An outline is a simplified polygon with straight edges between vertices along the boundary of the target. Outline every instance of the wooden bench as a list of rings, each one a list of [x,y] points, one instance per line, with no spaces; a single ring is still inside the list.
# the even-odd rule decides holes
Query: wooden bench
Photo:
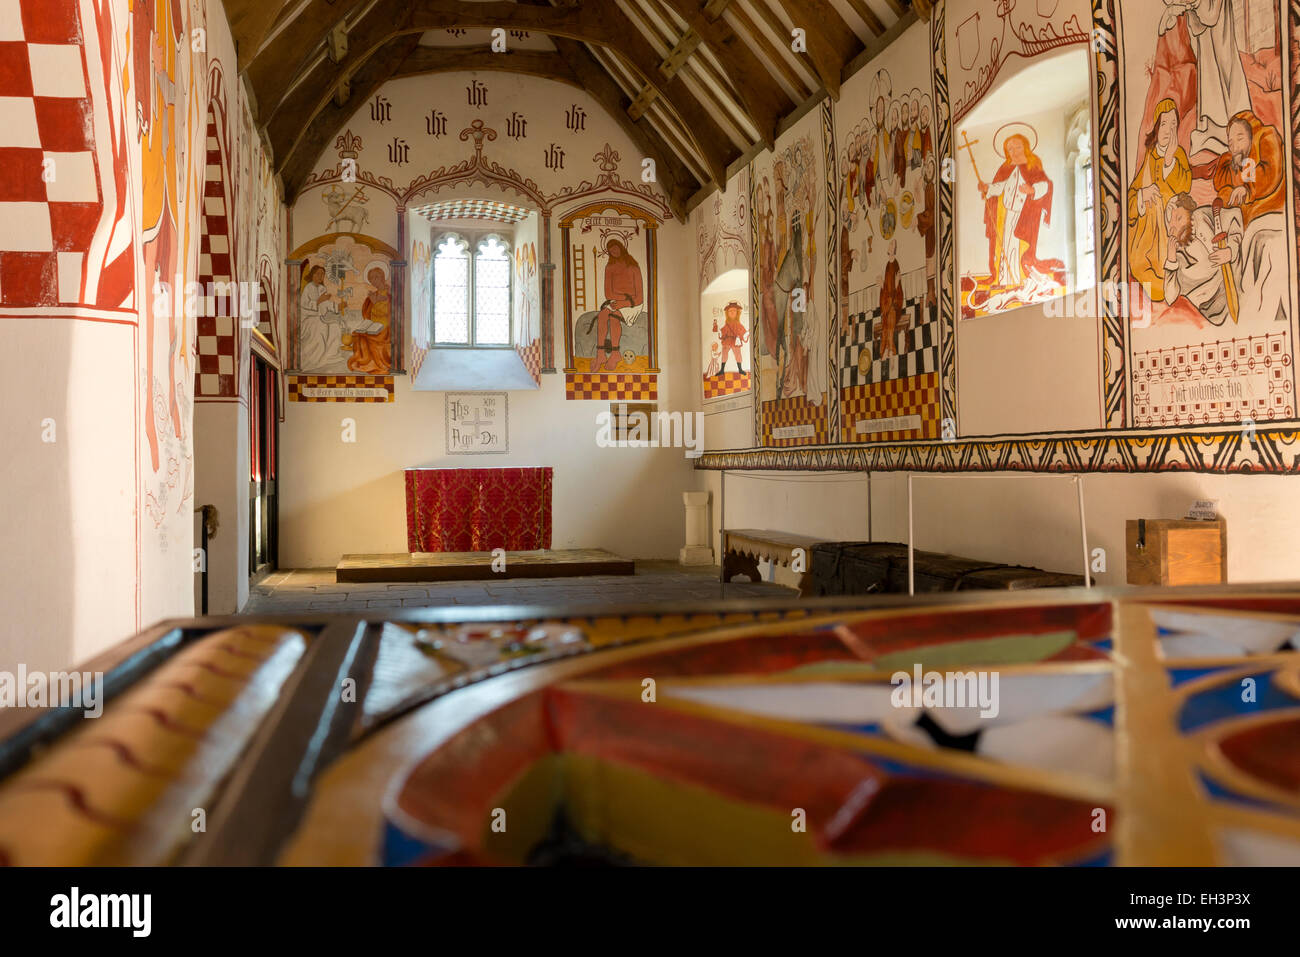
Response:
[[[760,561],[765,560],[794,569],[797,558],[801,560],[799,591],[800,597],[810,594],[812,547],[825,540],[781,531],[749,529],[736,529],[723,531],[722,582],[729,582],[737,574],[746,574],[754,583],[763,580],[757,567]]]

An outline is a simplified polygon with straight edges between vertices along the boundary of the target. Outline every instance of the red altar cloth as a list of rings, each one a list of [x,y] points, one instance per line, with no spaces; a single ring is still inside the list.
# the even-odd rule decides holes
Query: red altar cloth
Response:
[[[412,552],[490,551],[499,547],[515,552],[550,548],[552,529],[552,468],[406,469],[405,474],[408,550]]]

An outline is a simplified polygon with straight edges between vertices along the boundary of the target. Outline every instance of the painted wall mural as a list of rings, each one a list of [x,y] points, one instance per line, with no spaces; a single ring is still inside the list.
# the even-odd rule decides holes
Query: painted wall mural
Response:
[[[671,217],[664,194],[655,183],[641,181],[640,154],[588,94],[564,85],[511,74],[469,72],[439,77],[449,91],[463,84],[464,96],[450,96],[430,107],[423,77],[390,81],[349,119],[332,152],[322,157],[304,182],[290,214],[298,243],[344,231],[372,236],[397,249],[407,249],[410,210],[433,201],[502,199],[537,213],[535,248],[536,303],[529,299],[537,346],[520,348],[521,358],[535,377],[555,369],[558,335],[553,323],[561,251],[552,248],[551,220],[555,215],[603,197],[636,205],[661,223]],[[401,331],[394,339],[395,351],[406,345],[402,301],[412,293],[404,260],[395,270],[394,292]],[[639,394],[649,384],[645,373],[624,371],[607,375],[635,376]],[[414,341],[412,367],[423,359]]]
[[[1019,66],[1025,61],[1056,51],[1071,44],[1090,43],[1092,36],[1088,0],[945,0],[947,65],[953,122],[960,122],[992,89],[1009,62]]]
[[[696,239],[696,263],[701,299],[700,315],[702,340],[701,358],[702,394],[706,403],[743,396],[751,391],[754,332],[750,302],[749,180],[747,167],[730,181],[725,193],[718,193],[694,212]]]
[[[412,377],[417,375],[431,345],[432,333],[432,288],[431,284],[432,254],[430,243],[421,238],[412,237],[409,256],[412,294],[411,303],[412,352],[409,366]]]
[[[542,363],[542,344],[541,271],[538,248],[539,217],[534,212],[516,224],[514,239],[513,289],[514,301],[514,336],[515,348],[534,382],[540,384]]]
[[[871,456],[870,467],[964,470],[994,467],[1058,470],[1294,471],[1295,380],[1297,217],[1294,195],[1300,160],[1293,146],[1300,131],[1300,5],[1273,0],[1190,0],[1157,4],[1131,0],[1045,0],[999,4],[950,0],[936,8],[930,24],[907,31],[845,84],[828,129],[833,150],[824,191],[811,200],[791,170],[819,151],[813,111],[749,166],[754,361],[757,380],[754,445],[744,462],[759,467],[833,467],[843,456],[799,446],[864,444],[901,452]],[[1045,432],[993,441],[961,437],[956,320],[1032,306],[1048,321],[1091,295],[1096,320],[1102,382],[1096,435]],[[813,341],[789,333],[813,328],[833,297],[830,356],[819,365],[831,378],[823,408],[802,369]],[[1241,447],[1215,425],[1269,425],[1268,440]],[[808,286],[811,325],[790,314],[792,291]],[[717,230],[707,209],[697,219],[697,251],[703,254]],[[707,373],[713,345],[705,334],[700,369]],[[1069,362],[1071,357],[1044,352],[1034,362]],[[1008,354],[1008,373],[1032,357]],[[832,257],[825,287],[814,275]],[[713,318],[702,302],[701,323],[709,333]]]
[[[723,274],[701,297],[701,314],[705,323],[701,354],[703,362],[703,397],[706,402],[745,394],[750,390],[753,347],[753,325],[750,311],[746,304],[748,300],[749,274],[747,270],[737,269]]]
[[[571,211],[559,221],[563,251],[564,315],[566,394],[571,399],[657,399],[657,231],[660,221],[648,212],[630,204],[598,202]]]
[[[1018,71],[1004,70],[1004,80],[958,125],[955,144],[957,149],[958,263],[961,319],[971,319],[1050,301],[1074,290],[1079,283],[1091,287],[1092,203],[1075,199],[1091,197],[1092,161],[1090,110],[1090,66],[1086,49],[1076,43],[1022,65]]]
[[[836,264],[840,293],[838,324],[841,442],[858,442],[939,437],[940,429],[938,238],[939,157],[936,152],[933,100],[928,71],[928,38],[923,28],[906,32],[888,52],[845,84],[836,109],[839,193],[839,260]]]
[[[828,160],[833,134],[830,103],[826,100],[777,141],[775,153],[765,153],[754,161],[750,169],[756,319],[755,327],[757,391],[756,429],[761,445],[788,446],[825,443],[833,436],[829,315],[834,311],[828,299],[838,293],[833,277],[834,236],[829,229],[834,193],[833,159]]]
[[[4,66],[0,70],[0,93],[5,121],[0,127],[0,157],[6,184],[0,191],[0,318],[24,321],[52,319],[50,336],[66,336],[59,357],[79,352],[93,336],[104,382],[134,382],[134,413],[117,418],[108,434],[67,441],[87,453],[96,441],[133,452],[131,465],[107,462],[99,486],[129,488],[126,511],[140,518],[132,532],[130,553],[112,559],[115,597],[130,591],[135,622],[113,621],[118,628],[191,610],[194,485],[194,404],[208,386],[225,401],[240,402],[240,348],[203,351],[227,331],[199,325],[203,296],[190,288],[199,278],[210,117],[216,109],[225,119],[217,147],[244,179],[242,193],[223,209],[231,261],[243,264],[229,279],[257,286],[259,261],[281,262],[283,211],[251,120],[246,102],[224,67],[237,59],[222,4],[213,0],[10,0],[3,8]],[[262,301],[273,302],[283,280],[277,267],[268,296],[251,295],[254,318]],[[66,405],[77,414],[87,401],[81,388],[67,390]]]
[[[297,292],[297,371],[310,374],[338,374],[387,375],[392,371],[393,264],[399,257],[394,249],[381,241],[364,235],[338,233],[319,238],[294,251],[289,258],[294,264],[291,279]]]
[[[1283,11],[1279,2],[1199,0],[1164,6],[1125,3],[1121,11],[1121,72],[1126,195],[1124,248],[1127,276],[1142,299],[1130,323],[1133,424],[1140,426],[1193,426],[1240,421],[1281,421],[1295,418],[1295,221],[1288,209],[1287,113],[1288,85],[1296,79],[1286,68]]]
[[[726,193],[716,192],[711,200],[699,207],[693,217],[696,221],[697,272],[700,288],[705,289],[718,277],[731,270],[748,268],[750,262],[748,168],[744,168],[727,183]]]

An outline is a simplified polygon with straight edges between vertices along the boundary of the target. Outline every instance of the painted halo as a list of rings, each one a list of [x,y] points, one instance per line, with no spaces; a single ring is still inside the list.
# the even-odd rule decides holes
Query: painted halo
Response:
[[[1036,152],[1038,145],[1038,135],[1036,130],[1032,125],[1017,121],[1002,125],[993,136],[994,148],[1000,158],[1006,159],[1004,147],[1007,140],[1010,136],[1018,134],[1025,136],[1029,140],[1031,151]]]

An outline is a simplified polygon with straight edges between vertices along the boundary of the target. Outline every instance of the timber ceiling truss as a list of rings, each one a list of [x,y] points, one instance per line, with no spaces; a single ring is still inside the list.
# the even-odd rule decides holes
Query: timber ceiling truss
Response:
[[[928,18],[932,0],[443,0],[224,0],[257,120],[290,203],[325,148],[353,112],[391,78],[464,70],[506,71],[548,78],[583,88],[614,116],[644,155],[653,159],[674,212],[682,217],[826,94],[838,99],[841,83],[919,16]],[[481,31],[501,27],[526,40],[503,53],[492,52]]]

